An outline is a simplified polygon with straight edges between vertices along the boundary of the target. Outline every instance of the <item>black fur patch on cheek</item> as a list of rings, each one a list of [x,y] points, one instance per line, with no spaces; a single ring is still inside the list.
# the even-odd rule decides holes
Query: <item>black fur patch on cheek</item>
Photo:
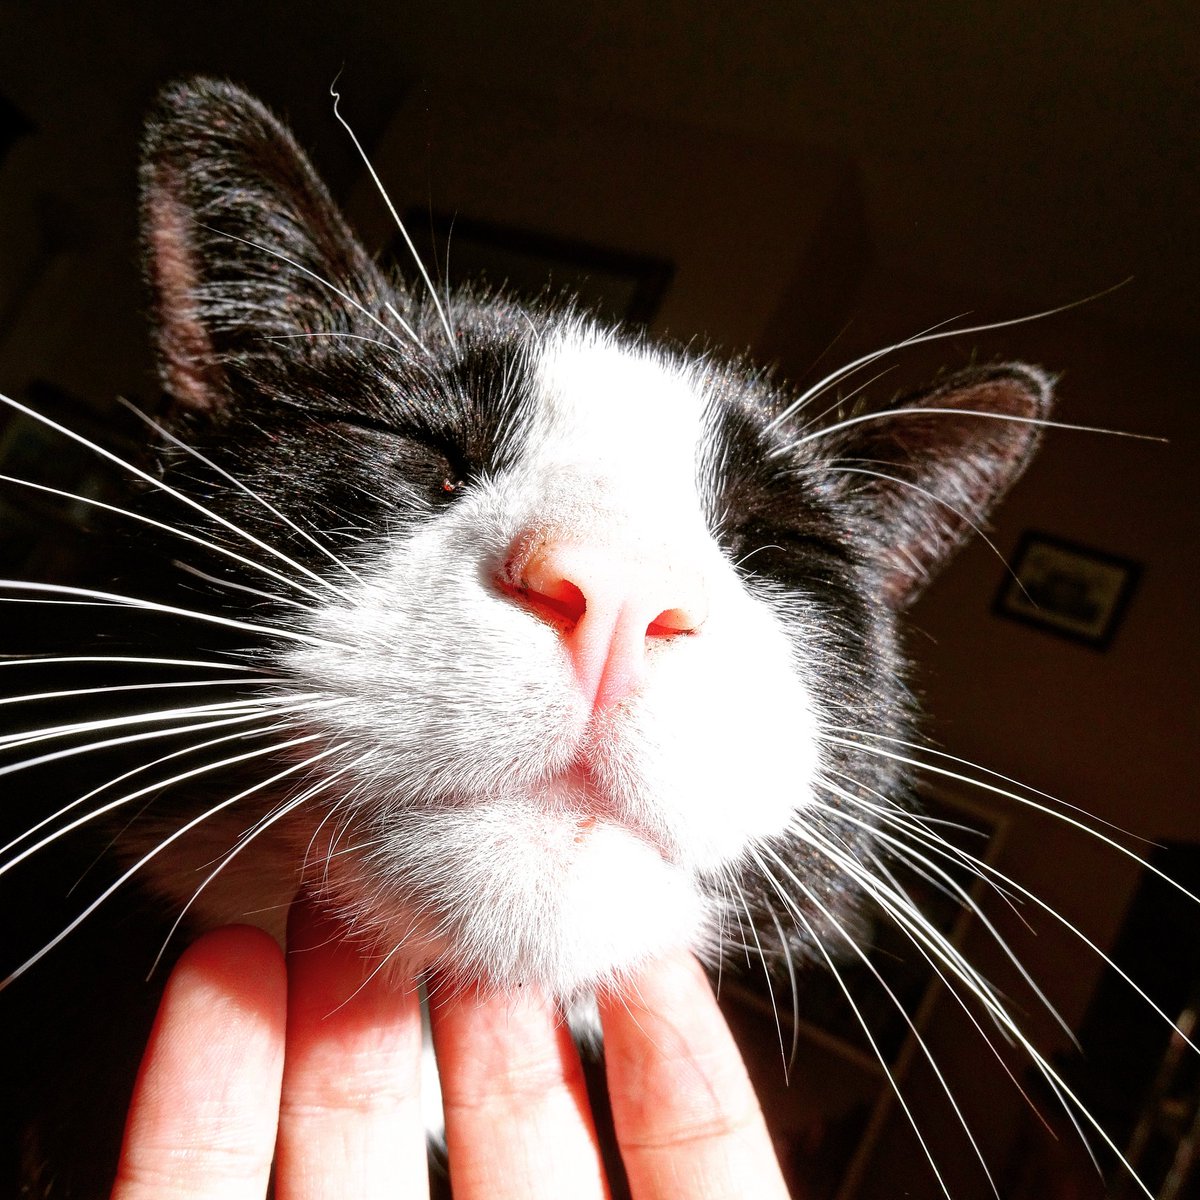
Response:
[[[851,528],[851,513],[829,501],[819,465],[799,469],[773,456],[774,442],[764,433],[764,417],[743,407],[726,407],[722,412],[712,459],[723,464],[714,508],[720,515],[715,530],[716,537],[740,572],[763,576],[800,590],[826,585],[852,594],[858,581],[859,552]]]
[[[227,381],[225,405],[203,416],[193,408],[186,416],[187,440],[248,490],[208,476],[195,460],[173,450],[168,457],[168,471],[193,487],[201,480],[213,509],[315,570],[327,569],[329,561],[314,539],[341,553],[412,529],[464,495],[474,481],[512,461],[520,453],[523,411],[533,403],[533,378],[525,345],[527,328],[505,330],[485,327],[483,335],[467,334],[460,358],[413,366],[378,342],[335,336],[307,339],[266,339],[256,360],[240,360]],[[479,301],[470,296],[452,309],[463,320]]]

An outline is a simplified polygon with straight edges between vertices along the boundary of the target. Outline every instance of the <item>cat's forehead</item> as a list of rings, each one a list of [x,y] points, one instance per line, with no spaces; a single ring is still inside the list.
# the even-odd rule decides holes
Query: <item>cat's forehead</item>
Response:
[[[699,372],[661,353],[620,342],[592,329],[575,329],[542,341],[533,355],[529,382],[533,417],[525,439],[524,461],[614,482],[659,497],[674,487],[680,494],[694,497],[697,468],[705,445],[709,415]]]
[[[657,447],[656,454],[691,456],[700,434],[704,403],[695,372],[649,349],[631,348],[596,332],[581,330],[557,336],[540,348],[535,360],[535,379],[546,441],[560,440],[564,448],[582,439],[593,439],[598,451],[615,442],[627,453],[636,453],[640,447]]]

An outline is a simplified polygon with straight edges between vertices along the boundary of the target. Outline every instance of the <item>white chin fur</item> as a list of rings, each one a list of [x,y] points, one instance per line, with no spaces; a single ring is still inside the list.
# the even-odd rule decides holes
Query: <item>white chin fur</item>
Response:
[[[403,970],[441,968],[500,987],[537,984],[562,998],[615,980],[655,956],[678,946],[697,948],[710,915],[689,871],[669,861],[648,841],[613,822],[525,801],[505,800],[471,805],[466,811],[419,814],[419,835],[379,836],[374,853],[335,855],[321,871],[327,900],[384,956],[402,944]],[[380,894],[382,881],[391,897]]]

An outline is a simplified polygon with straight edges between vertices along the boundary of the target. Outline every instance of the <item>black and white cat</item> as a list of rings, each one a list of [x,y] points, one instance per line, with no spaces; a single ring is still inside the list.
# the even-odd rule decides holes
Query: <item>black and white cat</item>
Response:
[[[51,851],[112,841],[111,868],[55,932],[3,966],[15,976],[139,884],[202,925],[247,918],[280,929],[289,900],[304,887],[342,918],[369,954],[401,974],[438,969],[503,987],[536,982],[569,1001],[608,985],[671,946],[689,946],[713,965],[750,944],[774,970],[848,950],[862,896],[887,910],[1004,1032],[1013,1025],[1001,1002],[880,865],[910,855],[947,888],[961,853],[909,814],[914,716],[896,618],[1023,471],[1049,413],[1050,379],[1018,364],[976,368],[882,407],[841,408],[832,391],[859,363],[798,395],[746,365],[604,326],[580,311],[520,303],[501,293],[405,286],[386,276],[355,239],[287,131],[256,101],[227,84],[198,79],[167,90],[148,124],[141,177],[145,260],[167,407],[122,513],[92,502],[120,539],[112,554],[114,584],[5,583],[7,597],[37,602],[33,651],[8,664],[33,677],[36,712],[0,738],[5,787],[36,779],[37,811],[5,849],[0,870],[34,872]],[[69,663],[88,686],[43,682]]]

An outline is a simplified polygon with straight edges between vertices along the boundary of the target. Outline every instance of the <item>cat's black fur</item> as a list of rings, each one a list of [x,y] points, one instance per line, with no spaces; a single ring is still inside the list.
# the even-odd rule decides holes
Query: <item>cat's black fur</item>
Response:
[[[146,271],[162,371],[165,426],[206,462],[150,430],[146,473],[204,506],[203,514],[146,481],[132,479],[126,505],[296,577],[296,571],[230,533],[235,525],[321,579],[342,581],[332,555],[357,563],[377,538],[405,538],[520,461],[522,442],[510,435],[528,416],[536,346],[563,328],[591,329],[586,316],[467,288],[447,297],[443,315],[429,291],[393,281],[351,235],[291,137],[263,107],[230,85],[200,79],[168,89],[148,122],[141,179]],[[806,625],[790,632],[823,667],[818,696],[823,726],[911,742],[915,721],[895,619],[1025,468],[1049,408],[1049,382],[1040,372],[1013,364],[974,369],[886,406],[902,416],[846,422],[830,434],[803,439],[870,408],[842,412],[828,396],[786,416],[793,395],[744,363],[709,358],[704,378],[710,405],[720,413],[706,461],[722,465],[710,478],[705,515],[720,550],[774,589],[802,596]],[[141,983],[158,947],[144,926],[172,922],[180,904],[137,899],[123,888],[76,934],[10,985],[6,998],[18,1140],[11,1168],[34,1196],[88,1196],[103,1190],[154,988]],[[258,626],[258,632],[124,608],[34,607],[23,638],[6,639],[5,654],[135,654],[248,664],[262,671],[231,694],[250,697],[291,687],[273,630],[307,630],[296,609],[227,586],[283,591],[259,570],[161,531],[102,512],[95,524],[112,542],[107,579],[74,582]],[[116,809],[99,834],[87,824],[3,878],[6,913],[38,913],[5,940],[3,972],[15,971],[131,862],[208,807],[295,761],[282,751]],[[814,955],[813,930],[838,954],[836,925],[850,923],[863,888],[816,848],[780,833],[771,844],[822,902],[793,897],[806,920],[786,911],[774,884],[745,859],[737,865],[744,912],[772,969]],[[168,739],[150,754],[138,742],[3,777],[5,842],[73,798],[183,743]],[[863,864],[877,847],[852,799],[909,806],[911,785],[905,765],[853,744],[824,741],[819,766],[848,790],[820,820],[821,833]],[[189,677],[185,672],[105,667],[9,669],[1,682],[13,694]],[[9,730],[152,708],[137,691],[3,709]],[[272,811],[280,792],[251,796],[238,813],[242,830]],[[112,852],[64,902],[62,886],[113,839]],[[664,345],[654,350],[669,371],[691,370],[683,350]],[[612,345],[640,355],[644,337],[613,332]],[[744,756],[789,753],[764,744],[730,748]],[[11,593],[16,599],[89,599],[83,595]],[[204,704],[204,693],[185,689],[169,702]],[[389,497],[399,487],[417,498],[400,511]],[[728,945],[749,940],[740,915]],[[398,316],[413,334],[384,336]],[[0,766],[41,751],[10,750]]]

